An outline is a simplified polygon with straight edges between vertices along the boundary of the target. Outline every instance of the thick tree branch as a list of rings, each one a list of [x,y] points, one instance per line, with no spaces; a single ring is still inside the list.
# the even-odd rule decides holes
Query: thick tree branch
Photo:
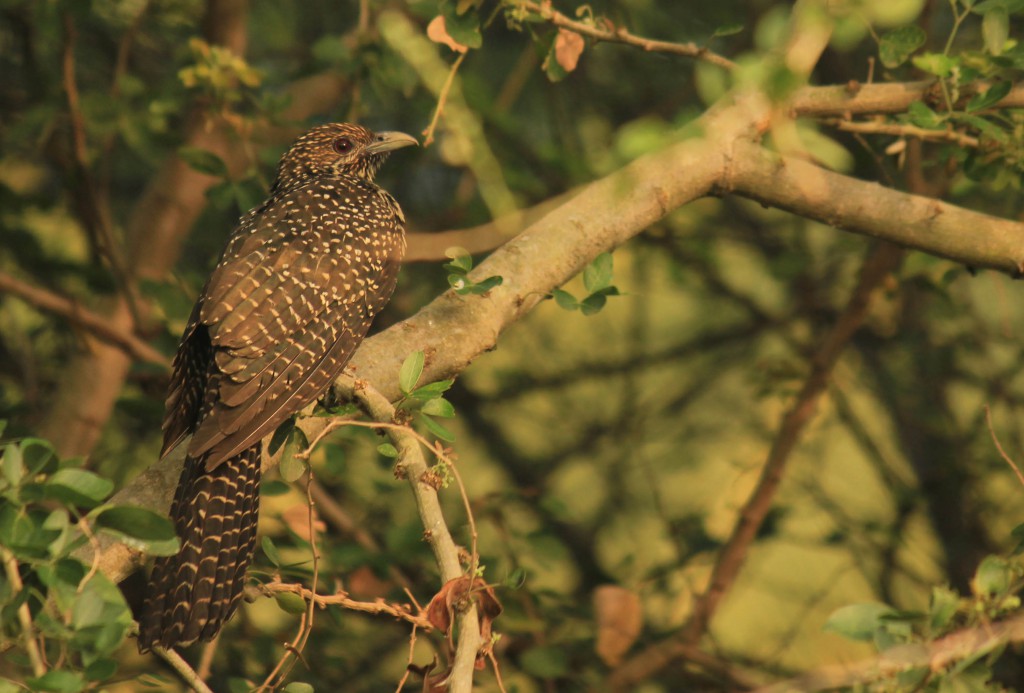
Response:
[[[788,105],[793,116],[806,116],[810,117],[905,113],[912,103],[922,101],[928,102],[937,99],[941,92],[933,79],[905,83],[863,84],[854,81],[846,85],[824,86],[809,86],[798,90]],[[1001,100],[993,107],[999,109],[1024,107],[1024,84],[1018,84]],[[965,91],[963,98],[968,99],[972,94]]]
[[[722,188],[758,201],[845,230],[873,237],[950,259],[972,267],[996,269],[1016,277],[1024,273],[1024,224],[968,210],[943,201],[902,192],[833,172],[793,157],[783,157],[749,142],[737,142],[733,150],[732,166]]]
[[[898,646],[887,650],[876,657],[853,664],[827,666],[779,683],[757,689],[756,693],[781,693],[840,689],[890,679],[902,672],[917,668],[926,668],[935,673],[941,672],[958,661],[992,651],[1004,644],[1024,642],[1024,614],[1018,614],[1006,620],[959,631],[929,643],[918,643]]]

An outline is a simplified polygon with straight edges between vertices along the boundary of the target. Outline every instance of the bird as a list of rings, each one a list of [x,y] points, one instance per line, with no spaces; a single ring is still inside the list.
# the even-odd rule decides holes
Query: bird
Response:
[[[238,607],[255,545],[262,457],[261,440],[294,414],[319,398],[340,373],[395,290],[399,266],[405,249],[405,217],[396,199],[374,182],[376,173],[393,150],[419,143],[413,136],[399,132],[375,132],[354,123],[331,123],[313,128],[298,138],[281,158],[267,200],[241,217],[193,309],[174,359],[165,407],[161,459],[191,435],[170,513],[181,547],[176,555],[156,558],[145,593],[139,621],[138,649],[144,653],[155,647],[169,649],[213,638]]]

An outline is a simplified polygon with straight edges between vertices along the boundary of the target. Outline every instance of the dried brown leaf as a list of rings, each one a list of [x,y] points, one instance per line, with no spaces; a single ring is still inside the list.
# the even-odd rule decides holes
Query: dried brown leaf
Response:
[[[434,42],[444,44],[454,51],[460,53],[467,53],[468,47],[454,40],[447,31],[446,27],[445,18],[441,15],[437,15],[428,25],[426,31],[428,38]]]
[[[571,72],[577,67],[580,56],[584,50],[585,44],[583,37],[576,33],[565,29],[560,28],[555,40],[554,47],[556,60],[566,73]]]
[[[617,666],[636,640],[642,628],[643,616],[640,600],[636,593],[616,585],[602,585],[595,589],[593,597],[597,631],[596,652],[609,667]]]

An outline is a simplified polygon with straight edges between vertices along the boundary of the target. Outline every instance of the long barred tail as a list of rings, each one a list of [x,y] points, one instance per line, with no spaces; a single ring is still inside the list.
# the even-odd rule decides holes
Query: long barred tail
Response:
[[[246,571],[253,557],[258,516],[261,446],[256,445],[225,461],[211,471],[206,470],[202,459],[187,458],[170,512],[182,545],[178,555],[157,558],[147,589],[140,624],[138,644],[141,653],[157,645],[167,648],[213,638],[233,613],[242,595]]]

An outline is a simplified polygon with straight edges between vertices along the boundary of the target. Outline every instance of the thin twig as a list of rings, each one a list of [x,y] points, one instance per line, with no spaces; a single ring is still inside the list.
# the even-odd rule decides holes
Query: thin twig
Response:
[[[554,25],[597,40],[626,44],[651,52],[660,52],[684,56],[707,62],[730,70],[736,68],[736,63],[692,42],[686,43],[679,43],[649,39],[634,35],[622,26],[611,29],[601,29],[593,25],[574,20],[552,8],[549,3],[542,4],[528,0],[519,0],[511,4],[517,7],[527,10],[549,21]]]
[[[29,284],[0,271],[0,293],[7,293],[17,297],[39,309],[61,317],[93,334],[97,338],[118,348],[138,360],[165,366],[169,366],[170,360],[154,348],[134,335],[120,330],[113,326],[109,317],[104,317],[90,311],[73,300]]]
[[[457,72],[467,54],[464,52],[459,54],[458,58],[454,61],[438,97],[437,104],[431,122],[423,132],[424,137],[423,146],[426,147],[433,143],[435,130],[446,103]]]
[[[190,666],[181,656],[178,652],[172,649],[166,649],[159,646],[155,646],[152,651],[166,661],[181,677],[185,683],[189,686],[197,693],[214,693]]]
[[[100,253],[107,258],[113,275],[126,301],[135,326],[141,324],[137,292],[126,263],[115,240],[108,202],[100,194],[89,167],[85,122],[75,74],[75,59],[74,55],[77,33],[69,12],[62,15],[64,35],[62,69],[63,84],[70,121],[75,169],[80,180],[83,223],[91,235]]]
[[[907,124],[868,122],[858,122],[841,119],[823,119],[823,123],[847,132],[858,133],[890,135],[900,137],[910,137],[930,141],[951,142],[963,147],[978,148],[981,141],[977,138],[951,129],[941,130],[931,130]]]
[[[38,643],[35,638],[31,612],[26,600],[17,609],[18,620],[22,630],[26,652],[32,667],[33,673],[36,677],[42,676],[47,672]],[[20,593],[24,587],[20,574],[17,560],[14,554],[7,549],[0,547],[0,556],[3,560],[5,571],[12,592],[15,596]]]
[[[371,602],[355,600],[350,598],[347,592],[339,591],[331,595],[324,595],[315,593],[300,584],[282,583],[276,575],[273,581],[262,585],[256,589],[269,596],[280,593],[293,593],[321,608],[329,606],[339,606],[348,610],[371,614],[385,614],[404,621],[430,632],[434,627],[424,614],[423,608],[417,604],[415,613],[403,605],[389,603],[383,599],[377,599]]]
[[[989,404],[985,404],[984,407],[986,422],[993,441],[999,453],[1004,461],[1009,465],[1016,475],[1023,487],[1024,485],[1024,476],[1018,466],[1007,454],[1001,444],[994,430]]]

